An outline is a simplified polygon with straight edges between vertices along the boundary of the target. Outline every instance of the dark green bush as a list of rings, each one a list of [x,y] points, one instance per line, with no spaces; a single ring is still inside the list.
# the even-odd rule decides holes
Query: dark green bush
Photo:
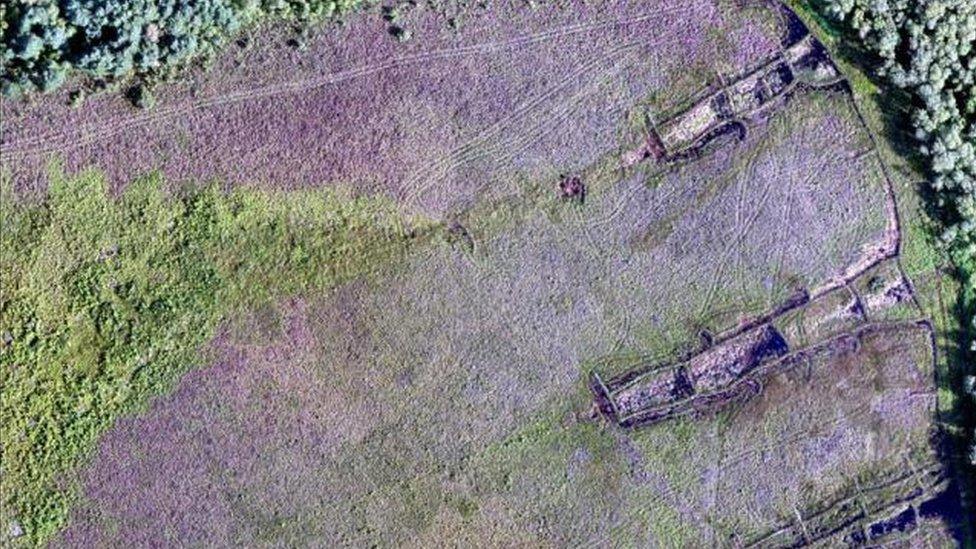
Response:
[[[14,0],[1,6],[3,51],[0,85],[4,96],[56,89],[73,70],[94,77],[117,79],[133,75],[140,76],[165,74],[202,55],[213,52],[244,26],[264,17],[280,17],[304,20],[313,20],[332,16],[356,6],[359,0]]]

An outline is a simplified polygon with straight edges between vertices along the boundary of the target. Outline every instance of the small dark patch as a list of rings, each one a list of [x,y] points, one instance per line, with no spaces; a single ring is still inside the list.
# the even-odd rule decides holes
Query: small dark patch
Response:
[[[575,175],[565,175],[561,177],[559,185],[559,193],[562,198],[576,200],[583,204],[585,199],[586,189],[585,184],[579,176]]]
[[[768,102],[772,98],[772,94],[765,86],[762,79],[758,79],[753,88],[752,92],[757,105],[762,105]]]
[[[448,227],[448,241],[451,245],[459,248],[468,253],[473,253],[475,248],[475,243],[473,238],[467,229],[463,225],[456,221],[452,221]]]
[[[870,292],[875,293],[879,292],[883,288],[884,284],[884,280],[880,276],[876,275],[870,278],[867,283],[867,288]]]
[[[692,396],[694,393],[694,388],[689,378],[685,367],[683,366],[677,368],[674,374],[674,382],[671,395],[674,400],[680,400]]]
[[[961,498],[958,490],[955,484],[950,484],[949,488],[945,489],[932,498],[922,503],[919,507],[919,515],[923,518],[940,518],[947,524],[952,525],[959,524],[963,521]]]
[[[779,10],[786,22],[784,34],[782,40],[783,47],[787,48],[797,43],[810,33],[803,21],[789,8],[784,4],[779,4]]]
[[[604,385],[596,374],[594,373],[590,375],[589,384],[590,391],[594,396],[594,400],[596,405],[599,410],[605,417],[614,422],[618,421],[615,411],[611,402],[611,398]]]
[[[762,80],[773,95],[777,95],[783,92],[795,79],[792,71],[788,65],[784,62],[779,64],[771,71],[763,76]]]
[[[911,293],[905,284],[900,284],[888,289],[884,296],[890,298],[899,303],[911,298]]]
[[[74,107],[80,106],[83,102],[85,98],[85,94],[84,90],[77,89],[70,92],[68,98],[69,106]]]
[[[862,304],[859,299],[854,299],[847,307],[844,312],[849,316],[860,318],[864,318],[865,312]]]
[[[119,40],[119,31],[117,27],[109,25],[106,25],[101,28],[99,35],[100,43],[113,43]]]
[[[391,25],[388,29],[389,34],[394,37],[397,41],[402,42],[408,41],[412,36],[412,32],[405,28],[398,25]]]
[[[846,535],[843,540],[846,545],[850,547],[859,547],[865,544],[867,540],[865,533],[859,528]]]
[[[788,353],[789,349],[787,342],[780,332],[770,325],[763,333],[762,337],[752,351],[751,363],[755,366],[761,364],[767,360],[781,357]]]
[[[728,94],[725,92],[721,92],[714,97],[711,102],[711,107],[718,115],[721,120],[729,120],[735,115]]]
[[[652,128],[649,132],[647,142],[649,155],[653,156],[657,162],[667,158],[667,153],[658,133]]]
[[[877,522],[871,525],[869,531],[869,538],[873,540],[887,535],[895,531],[904,532],[914,528],[917,522],[914,508],[908,507],[904,511],[889,519]]]
[[[139,83],[129,88],[125,94],[127,99],[136,107],[146,109],[151,108],[155,103],[155,98],[150,88],[145,83]]]
[[[794,64],[794,69],[801,71],[814,71],[822,65],[827,66],[834,66],[828,52],[821,42],[815,40],[812,45],[811,52],[800,59]],[[850,91],[849,87],[840,91]]]

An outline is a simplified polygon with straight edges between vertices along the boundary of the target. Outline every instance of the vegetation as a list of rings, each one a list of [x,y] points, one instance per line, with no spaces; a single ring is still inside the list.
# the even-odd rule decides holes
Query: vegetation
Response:
[[[3,38],[2,69],[0,73],[0,86],[5,97],[38,90],[47,91],[57,88],[72,71],[103,79],[116,79],[128,76],[153,77],[164,75],[203,55],[212,53],[241,28],[267,17],[314,19],[328,17],[358,6],[359,0],[203,0],[192,2],[168,0],[14,0],[0,5],[0,32]]]
[[[821,5],[828,14],[847,23],[860,37],[864,45],[880,59],[881,73],[895,86],[909,92],[913,100],[910,116],[920,151],[926,159],[930,175],[932,205],[944,224],[941,239],[961,276],[963,289],[959,309],[963,329],[960,365],[971,364],[976,350],[976,3],[969,0],[822,0]],[[970,414],[970,465],[976,466],[976,435]],[[961,402],[975,404],[964,396]],[[962,392],[973,392],[967,385]]]
[[[911,0],[826,0],[826,8],[831,14],[848,22],[881,61],[881,70],[895,86],[911,91],[915,101],[911,118],[922,153],[928,158],[936,204],[946,223],[942,237],[960,268],[972,274],[976,267],[976,4],[966,0],[929,0],[918,2]]]
[[[391,204],[363,199],[345,199],[326,191],[275,193],[240,189],[227,195],[211,187],[170,195],[161,192],[158,178],[140,179],[115,200],[109,196],[104,178],[92,172],[70,179],[55,179],[41,202],[27,202],[10,194],[10,184],[3,187],[0,296],[0,326],[2,330],[0,381],[4,394],[0,408],[0,431],[4,444],[0,476],[4,481],[2,525],[22,530],[28,543],[42,542],[65,523],[72,493],[63,476],[93,448],[98,437],[121,415],[132,412],[172,384],[193,365],[195,351],[211,337],[218,322],[237,308],[254,305],[279,296],[324,288],[377,265],[378,260],[407,246],[406,231]]]

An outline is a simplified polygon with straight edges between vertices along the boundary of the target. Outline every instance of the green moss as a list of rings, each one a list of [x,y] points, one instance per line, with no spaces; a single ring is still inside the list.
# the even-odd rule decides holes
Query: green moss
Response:
[[[359,274],[408,246],[407,229],[390,203],[344,197],[333,192],[312,191],[284,194],[242,189],[226,194],[212,188],[192,189],[177,195],[164,195],[159,178],[136,180],[119,198],[110,198],[104,177],[90,171],[74,178],[53,177],[47,198],[33,203],[14,196],[8,183],[3,186],[0,296],[0,327],[4,335],[0,380],[4,393],[0,415],[4,452],[2,468],[4,483],[2,523],[19,522],[29,543],[41,543],[65,523],[73,492],[62,480],[93,448],[97,439],[120,416],[139,410],[152,396],[165,391],[197,360],[195,352],[229,313],[285,295],[327,287]]]
[[[648,526],[655,539],[659,542],[661,547],[674,548],[691,547],[700,541],[700,534],[696,531],[695,527],[682,518],[680,514],[673,508],[656,500],[647,503]]]
[[[527,533],[544,527],[544,537],[553,540],[558,545],[601,538],[614,529],[610,524],[592,517],[610,517],[623,504],[627,487],[626,466],[617,448],[613,434],[598,423],[571,421],[571,403],[583,401],[589,396],[581,386],[579,392],[552,407],[533,421],[472,459],[471,468],[480,478],[478,484],[482,497],[498,497],[509,503],[505,506],[515,510],[513,518]]]

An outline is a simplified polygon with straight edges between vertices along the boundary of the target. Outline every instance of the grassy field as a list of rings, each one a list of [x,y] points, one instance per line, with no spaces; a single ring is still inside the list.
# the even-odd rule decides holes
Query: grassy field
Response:
[[[964,325],[972,318],[972,297],[975,286],[971,274],[954,267],[937,240],[943,229],[939,219],[933,216],[933,205],[938,199],[927,191],[925,161],[917,149],[917,142],[906,124],[909,96],[889,86],[872,71],[873,59],[868,52],[854,46],[849,34],[839,25],[817,12],[816,3],[805,0],[792,0],[787,3],[796,10],[830,49],[850,79],[867,125],[878,138],[878,149],[887,166],[898,197],[903,232],[900,263],[914,283],[916,294],[925,312],[935,322],[938,344],[936,381],[939,393],[939,426],[956,444],[956,450],[943,457],[970,492],[968,506],[972,506],[971,468],[959,465],[966,460],[963,444],[972,437],[964,429],[972,430],[972,405],[964,402],[959,393],[963,376],[968,372],[965,341],[972,338],[972,330]],[[970,526],[966,534],[971,544],[975,533]]]
[[[784,298],[796,285],[815,286],[859,258],[848,250],[802,256],[791,249],[822,249],[833,238],[868,244],[882,237],[886,222],[877,173],[859,167],[872,157],[848,155],[850,164],[815,165],[839,175],[811,184],[802,174],[825,146],[854,151],[865,144],[850,114],[843,119],[844,96],[797,96],[742,143],[728,143],[701,161],[655,177],[642,169],[595,187],[583,206],[562,201],[543,184],[527,187],[522,196],[474,210],[456,220],[468,238],[448,231],[367,278],[340,285],[332,295],[310,294],[226,324],[213,347],[214,365],[186,378],[174,394],[160,400],[143,419],[128,420],[107,437],[82,484],[89,500],[64,538],[73,543],[149,540],[163,526],[175,542],[261,543],[261,535],[379,544],[419,543],[428,535],[493,536],[504,546],[509,524],[518,539],[557,544],[578,540],[704,539],[741,530],[692,494],[701,473],[716,464],[707,448],[724,444],[715,424],[686,424],[624,436],[583,420],[588,404],[582,377],[593,364],[624,366],[627,356],[662,356],[695,340],[702,327],[718,331]],[[671,229],[652,247],[644,235],[662,223]],[[771,525],[782,515],[776,506],[759,507]],[[185,501],[224,501],[203,513]],[[797,205],[786,219],[777,200]],[[705,516],[713,530],[691,527]],[[185,468],[193,472],[176,478],[172,472]]]
[[[381,193],[430,214],[455,213],[486,195],[507,195],[514,190],[502,185],[524,176],[538,181],[585,166],[617,146],[623,122],[638,103],[667,105],[684,99],[721,73],[740,72],[754,57],[772,54],[779,43],[770,19],[709,0],[676,4],[627,1],[608,4],[580,4],[555,11],[526,9],[522,2],[505,2],[491,9],[471,9],[462,33],[448,28],[438,13],[418,8],[409,20],[415,39],[400,44],[386,33],[384,20],[369,12],[351,16],[344,28],[327,27],[311,33],[306,51],[295,51],[273,30],[224,55],[209,72],[187,76],[183,82],[159,89],[156,107],[145,112],[131,108],[124,99],[107,95],[92,98],[79,108],[68,106],[68,90],[38,103],[4,102],[5,133],[1,151],[19,185],[43,188],[47,162],[59,157],[69,172],[93,166],[105,171],[115,189],[141,174],[158,169],[171,182],[219,180],[223,183],[291,188],[342,185],[367,194]],[[689,63],[702,69],[688,73]]]
[[[460,34],[420,7],[409,19],[414,39],[397,45],[377,18],[352,18],[347,27],[312,36],[304,53],[263,45],[228,54],[211,72],[160,91],[158,109],[133,113],[112,97],[96,98],[79,111],[65,108],[57,97],[34,104],[5,104],[3,232],[2,371],[5,499],[0,523],[24,529],[20,542],[72,545],[436,545],[452,539],[479,545],[736,545],[850,491],[855,478],[929,460],[930,407],[904,393],[931,389],[926,343],[914,335],[868,339],[851,355],[825,353],[811,361],[812,376],[785,375],[748,405],[698,421],[680,420],[642,431],[620,431],[590,418],[585,374],[622,372],[649,359],[667,359],[698,344],[702,330],[716,334],[772,307],[797,290],[820,287],[874,250],[890,230],[882,162],[893,164],[903,209],[905,263],[931,316],[933,257],[906,184],[912,173],[884,143],[876,150],[849,96],[839,91],[801,91],[749,123],[745,138],[716,141],[698,161],[619,167],[620,155],[642,141],[647,118],[666,118],[721,75],[735,74],[778,48],[779,20],[768,10],[704,1],[688,4],[575,6],[552,15],[510,6],[472,13]],[[588,186],[585,202],[564,200],[555,189],[563,173],[578,173]]]

